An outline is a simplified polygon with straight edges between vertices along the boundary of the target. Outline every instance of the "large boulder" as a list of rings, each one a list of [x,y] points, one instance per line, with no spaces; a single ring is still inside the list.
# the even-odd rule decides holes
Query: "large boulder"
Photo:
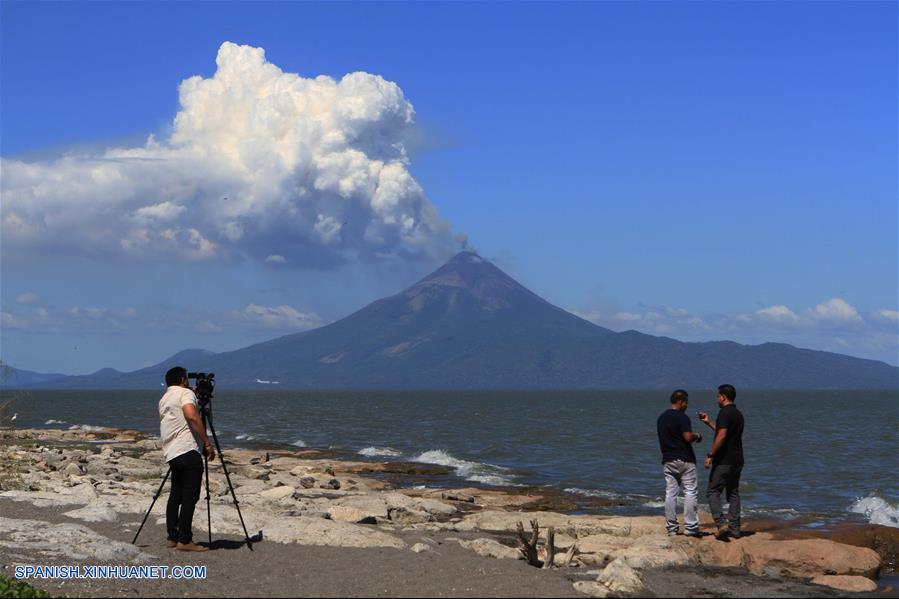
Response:
[[[879,570],[880,556],[871,549],[847,545],[824,539],[776,540],[768,533],[760,533],[723,543],[709,538],[703,540],[698,549],[698,557],[702,564],[714,566],[743,566],[756,575],[776,575],[785,574],[798,577],[814,577],[826,574],[872,576]]]
[[[643,589],[643,584],[636,571],[632,568],[622,559],[615,559],[605,567],[598,577],[596,581],[605,586],[611,591],[623,594],[639,594]]]

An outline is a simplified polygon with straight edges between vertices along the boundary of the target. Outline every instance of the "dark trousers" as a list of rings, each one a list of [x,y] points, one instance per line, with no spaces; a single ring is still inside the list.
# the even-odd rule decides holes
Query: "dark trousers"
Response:
[[[740,477],[743,465],[730,465],[721,464],[712,466],[707,491],[707,498],[712,516],[718,528],[727,524],[732,532],[740,532],[740,516],[741,508],[740,504],[739,485]],[[729,504],[728,514],[726,518],[723,513],[721,502],[721,494],[722,490],[726,491],[726,498]]]
[[[195,506],[199,498],[204,465],[201,455],[196,451],[190,451],[175,458],[168,462],[171,468],[171,489],[166,511],[166,523],[168,539],[185,544],[192,542],[192,522]]]

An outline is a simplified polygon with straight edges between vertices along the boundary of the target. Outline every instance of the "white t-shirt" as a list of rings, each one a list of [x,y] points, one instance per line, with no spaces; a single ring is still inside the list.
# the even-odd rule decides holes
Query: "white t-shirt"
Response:
[[[199,410],[196,396],[192,390],[179,386],[169,386],[167,391],[159,402],[160,432],[164,457],[166,462],[191,451],[200,452],[200,440],[196,438],[190,428],[184,415],[182,407],[190,402]]]

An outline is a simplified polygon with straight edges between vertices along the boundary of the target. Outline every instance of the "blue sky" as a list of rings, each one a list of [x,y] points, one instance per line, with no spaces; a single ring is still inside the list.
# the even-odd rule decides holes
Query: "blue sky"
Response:
[[[3,158],[2,359],[30,370],[84,373],[106,366],[135,370],[190,346],[222,351],[333,321],[416,280],[461,246],[460,237],[540,295],[601,325],[693,340],[777,341],[898,363],[897,216],[897,9],[896,3],[259,3],[4,3],[0,62],[0,152]]]

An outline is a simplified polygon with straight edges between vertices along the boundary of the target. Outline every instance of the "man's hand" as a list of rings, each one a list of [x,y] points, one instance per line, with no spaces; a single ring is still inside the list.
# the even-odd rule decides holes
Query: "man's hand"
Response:
[[[712,458],[708,456],[705,458],[704,465],[706,469],[709,469],[712,463]]]
[[[212,460],[215,458],[215,449],[211,443],[206,443],[204,447],[204,455],[207,459]]]
[[[698,417],[701,422],[708,424],[709,422],[709,418],[707,413],[700,411],[698,413]]]

